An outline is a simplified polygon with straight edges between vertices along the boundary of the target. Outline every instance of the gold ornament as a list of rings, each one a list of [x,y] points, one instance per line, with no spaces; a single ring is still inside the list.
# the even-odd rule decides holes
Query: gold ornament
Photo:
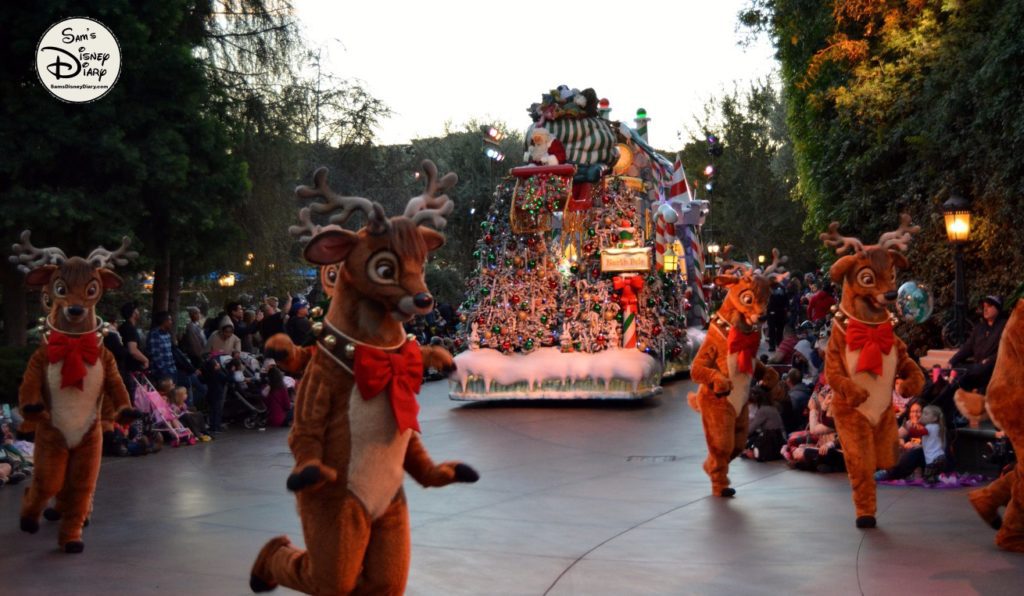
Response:
[[[525,311],[519,311],[518,316],[519,320],[524,321],[526,321],[528,317],[528,313]]]
[[[318,337],[322,334],[324,327],[323,322],[317,322],[312,325],[311,329],[313,334]]]
[[[489,340],[490,339],[493,337],[493,333],[490,331],[486,331],[484,334],[484,338]]]
[[[608,309],[604,311],[604,316],[606,320],[612,320],[615,318],[616,314],[613,309]]]
[[[406,335],[406,340],[409,341],[414,341],[416,340],[416,336],[413,334],[410,333]]]
[[[345,346],[344,351],[346,358],[350,359],[354,358],[356,348],[355,344],[350,343]]]
[[[467,315],[465,314],[460,314],[459,316],[460,322],[461,322],[465,323],[467,320]]]
[[[324,344],[329,350],[333,350],[337,343],[337,339],[334,335],[329,335],[322,340]]]

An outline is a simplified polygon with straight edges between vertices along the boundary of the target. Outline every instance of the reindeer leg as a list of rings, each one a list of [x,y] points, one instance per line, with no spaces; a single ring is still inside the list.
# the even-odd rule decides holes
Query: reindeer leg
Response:
[[[67,553],[79,553],[83,551],[82,530],[89,512],[98,477],[102,454],[102,431],[98,421],[91,430],[87,432],[78,446],[70,451],[64,490],[65,498],[61,504],[61,525],[59,533],[59,544]]]
[[[34,471],[31,484],[24,494],[20,516],[21,530],[32,534],[38,531],[40,514],[51,499],[58,494],[64,484],[69,456],[69,451],[60,432],[45,422],[39,424],[36,431],[36,444],[34,454]]]
[[[409,513],[404,493],[401,489],[385,513],[373,522],[370,540],[363,562],[362,574],[354,594],[390,596],[401,596],[404,592],[409,570],[411,545]]]

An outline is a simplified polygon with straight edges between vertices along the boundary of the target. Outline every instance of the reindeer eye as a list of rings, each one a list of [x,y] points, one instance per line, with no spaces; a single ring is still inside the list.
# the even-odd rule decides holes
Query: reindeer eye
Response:
[[[59,280],[54,283],[54,293],[59,297],[65,297],[67,294],[67,288],[64,282]]]
[[[369,278],[376,283],[388,284],[392,285],[396,283],[398,270],[397,261],[393,254],[385,251],[377,254],[370,258],[367,265],[367,273]]]
[[[753,304],[754,300],[753,293],[749,291],[745,291],[740,294],[739,299],[741,303],[745,305],[749,305]]]
[[[857,280],[860,285],[866,287],[873,287],[875,284],[875,276],[873,271],[867,268],[865,268],[858,272],[857,276]]]
[[[88,285],[86,293],[88,298],[95,298],[99,293],[99,285],[95,280]]]

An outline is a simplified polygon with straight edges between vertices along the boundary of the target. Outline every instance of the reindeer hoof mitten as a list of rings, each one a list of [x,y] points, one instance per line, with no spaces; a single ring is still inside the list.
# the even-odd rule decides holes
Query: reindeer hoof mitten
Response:
[[[11,259],[26,273],[28,286],[41,288],[42,306],[49,312],[42,344],[31,357],[19,391],[19,403],[26,419],[26,429],[35,431],[35,473],[22,501],[20,527],[24,532],[35,533],[39,530],[39,519],[50,500],[57,497],[60,526],[58,542],[65,553],[83,552],[82,530],[90,513],[102,455],[102,418],[109,411],[126,417],[131,411],[131,403],[112,354],[102,346],[95,308],[104,290],[118,288],[122,281],[111,269],[116,265],[124,265],[135,253],[127,252],[128,238],[115,253],[99,247],[86,258],[68,257],[58,248],[37,249],[30,243],[30,232],[24,231]]]
[[[479,476],[470,466],[457,462],[433,463],[419,439],[417,396],[427,362],[444,367],[451,355],[419,346],[403,332],[402,322],[431,311],[434,303],[425,284],[423,270],[427,253],[440,247],[445,238],[433,228],[442,228],[453,205],[444,192],[457,182],[454,173],[439,179],[433,163],[423,163],[428,186],[424,194],[409,201],[404,216],[387,218],[380,204],[361,198],[336,195],[327,185],[325,168],[315,173],[315,188],[299,187],[295,193],[302,199],[325,199],[299,211],[303,226],[294,226],[290,232],[308,242],[303,253],[308,261],[329,268],[334,276],[320,280],[333,298],[313,349],[300,349],[282,342],[277,347],[288,352],[288,362],[306,369],[299,386],[289,444],[296,463],[286,485],[296,496],[307,550],[296,549],[284,535],[272,539],[260,551],[250,573],[250,588],[257,593],[282,585],[309,594],[403,594],[410,560],[409,514],[402,486],[405,471],[425,487],[476,481]],[[368,224],[356,233],[335,225],[317,226],[311,219],[312,212],[324,214],[340,210],[330,221],[339,225],[357,211],[367,215]]]
[[[1024,375],[1024,300],[1018,300],[1004,329],[999,345],[994,371],[985,395],[985,407],[994,424],[1001,429],[1018,452],[1024,445],[1024,386],[1020,383]],[[995,540],[997,546],[1008,551],[1024,552],[1024,467],[1019,462],[1014,468],[985,487],[971,492],[969,496],[972,505],[986,523],[998,530]],[[1005,514],[1000,518],[999,508],[1005,506]]]
[[[877,245],[864,246],[859,239],[838,235],[838,222],[833,222],[821,238],[827,245],[837,248],[837,254],[852,253],[841,257],[831,266],[830,275],[834,282],[842,281],[842,296],[827,347],[825,366],[826,378],[834,393],[833,415],[842,445],[856,512],[856,528],[875,528],[876,500],[875,471],[895,466],[899,447],[896,421],[891,405],[895,379],[902,378],[904,394],[916,395],[923,389],[924,378],[920,367],[908,356],[906,346],[893,332],[892,316],[888,309],[897,297],[895,270],[908,268],[908,262],[901,252],[907,250],[911,236],[920,229],[911,225],[910,216],[903,214],[899,230],[882,234]]]
[[[729,290],[721,307],[713,318],[709,331],[691,366],[691,376],[700,386],[697,393],[687,396],[691,407],[700,412],[708,450],[703,468],[711,480],[713,495],[723,497],[735,496],[728,477],[729,462],[738,456],[746,444],[748,427],[748,402],[751,383],[756,377],[773,386],[778,380],[777,373],[763,365],[756,357],[760,343],[759,324],[765,312],[772,283],[786,275],[777,271],[782,260],[777,250],[773,250],[774,262],[761,273],[749,266],[728,260],[723,266],[723,273],[716,278],[715,283]],[[726,258],[731,248],[726,246]]]

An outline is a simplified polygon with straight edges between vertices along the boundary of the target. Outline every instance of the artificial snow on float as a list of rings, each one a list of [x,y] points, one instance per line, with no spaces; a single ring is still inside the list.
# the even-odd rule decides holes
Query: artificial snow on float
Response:
[[[649,355],[632,348],[613,348],[594,353],[574,352],[562,352],[559,348],[547,347],[524,354],[506,354],[487,348],[465,351],[454,358],[458,369],[450,376],[450,396],[451,400],[470,401],[514,399],[640,399],[660,394],[661,364]]]

